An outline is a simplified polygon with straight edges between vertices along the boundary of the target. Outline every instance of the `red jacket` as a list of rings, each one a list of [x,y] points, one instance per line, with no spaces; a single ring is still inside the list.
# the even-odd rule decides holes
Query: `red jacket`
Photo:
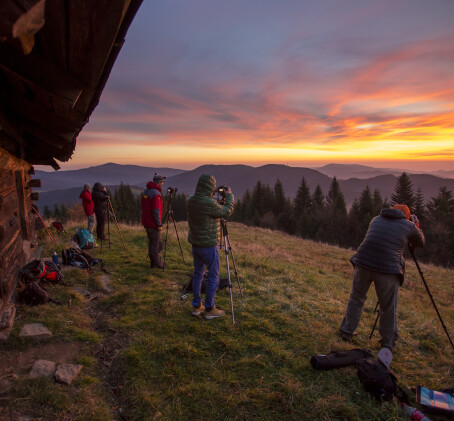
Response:
[[[161,187],[151,181],[147,183],[147,189],[143,192],[141,200],[142,218],[141,216],[142,223],[145,228],[155,228],[162,227],[162,222],[163,202],[161,192]]]
[[[94,204],[92,199],[91,194],[88,190],[84,189],[81,193],[80,196],[86,216],[91,216],[94,212]]]

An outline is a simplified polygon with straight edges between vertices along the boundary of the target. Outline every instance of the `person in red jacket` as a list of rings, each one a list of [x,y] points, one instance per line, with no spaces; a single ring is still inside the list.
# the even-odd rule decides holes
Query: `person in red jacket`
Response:
[[[163,201],[162,196],[162,187],[164,183],[165,177],[155,173],[152,181],[148,182],[141,199],[141,207],[142,213],[141,218],[143,226],[146,230],[149,243],[148,250],[150,261],[150,266],[163,269],[164,265],[161,261],[160,253],[162,249],[162,243],[161,239],[162,225]]]
[[[85,213],[87,217],[88,223],[87,229],[93,234],[93,230],[95,221],[94,208],[94,203],[92,199],[91,192],[91,184],[84,184],[84,190],[81,192],[80,197],[82,199],[82,203]]]

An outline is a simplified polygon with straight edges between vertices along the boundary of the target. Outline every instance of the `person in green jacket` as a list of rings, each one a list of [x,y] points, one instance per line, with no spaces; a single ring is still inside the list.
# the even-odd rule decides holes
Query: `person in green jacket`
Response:
[[[194,268],[192,284],[193,294],[192,307],[193,305],[192,315],[199,316],[204,313],[206,319],[213,319],[223,316],[225,312],[215,307],[215,295],[219,280],[219,261],[218,246],[220,238],[220,218],[227,218],[233,213],[234,197],[229,186],[226,191],[224,204],[220,204],[213,197],[216,187],[216,181],[214,177],[203,173],[199,178],[194,194],[189,197],[187,203],[187,212],[189,229],[188,240],[192,245]],[[206,269],[208,269],[208,278],[204,306],[200,296],[202,279]]]

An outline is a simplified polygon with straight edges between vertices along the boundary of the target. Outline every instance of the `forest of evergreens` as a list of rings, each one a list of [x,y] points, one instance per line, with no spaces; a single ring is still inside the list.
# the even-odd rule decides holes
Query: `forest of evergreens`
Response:
[[[392,198],[383,198],[379,190],[371,191],[367,186],[354,201],[351,207],[347,209],[345,198],[335,176],[326,195],[318,185],[312,193],[303,177],[295,198],[292,200],[286,196],[283,184],[278,180],[273,187],[257,182],[252,191],[246,191],[242,198],[235,198],[235,210],[230,220],[253,226],[257,226],[281,231],[304,238],[348,248],[356,249],[362,241],[372,218],[379,214],[382,208],[391,206],[396,203],[406,204],[419,219],[421,228],[426,236],[426,246],[418,255],[420,260],[448,267],[454,267],[454,197],[452,192],[445,187],[440,188],[436,195],[425,201],[419,187],[415,190],[408,175],[404,172],[397,180]],[[140,222],[140,196],[136,197],[128,185],[121,184],[111,195],[112,203],[118,221],[134,224]],[[175,194],[172,199],[171,208],[175,221],[186,220],[186,194]],[[45,207],[43,213],[45,217],[63,221],[69,217],[68,209],[64,205],[54,207],[53,211]],[[169,196],[164,194],[164,216],[169,209]]]

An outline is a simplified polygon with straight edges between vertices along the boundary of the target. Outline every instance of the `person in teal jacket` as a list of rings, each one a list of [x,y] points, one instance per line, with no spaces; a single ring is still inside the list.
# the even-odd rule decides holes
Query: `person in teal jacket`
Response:
[[[227,218],[232,214],[234,206],[234,197],[229,186],[226,191],[224,204],[220,204],[213,197],[216,187],[216,181],[214,177],[204,173],[199,178],[194,194],[189,197],[187,203],[187,212],[189,229],[188,240],[192,245],[192,250],[194,262],[194,268],[192,284],[193,294],[192,309],[192,315],[199,316],[203,313],[206,319],[213,319],[223,316],[225,312],[215,307],[215,295],[219,279],[219,261],[218,246],[220,239],[220,218]],[[204,306],[200,296],[202,279],[206,269],[208,269],[208,278]]]

